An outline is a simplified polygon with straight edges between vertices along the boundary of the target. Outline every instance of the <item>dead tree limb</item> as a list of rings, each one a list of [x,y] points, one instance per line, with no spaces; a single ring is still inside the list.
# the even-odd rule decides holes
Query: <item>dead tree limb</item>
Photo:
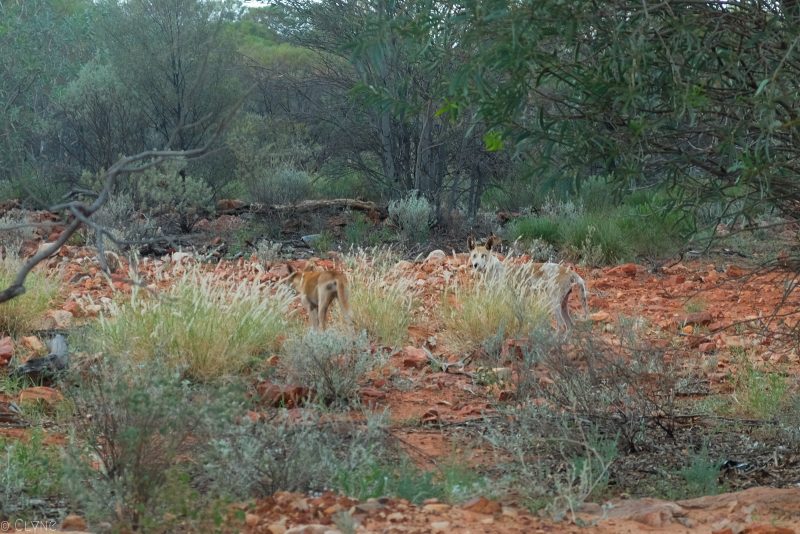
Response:
[[[91,217],[106,204],[111,197],[120,176],[137,174],[172,159],[197,159],[203,157],[219,139],[246,98],[252,90],[254,86],[247,91],[241,97],[219,121],[208,140],[200,147],[184,150],[171,150],[170,147],[181,129],[196,127],[197,123],[186,125],[179,123],[166,145],[165,149],[144,151],[134,155],[122,157],[109,168],[104,175],[103,186],[91,204],[76,200],[66,202],[50,207],[50,212],[66,212],[72,216],[72,220],[56,241],[41,249],[24,264],[17,273],[13,282],[0,292],[0,303],[6,302],[25,293],[25,281],[29,273],[40,263],[57,252],[83,224],[91,227],[100,238],[112,236],[110,232],[91,221]],[[102,267],[108,269],[104,256],[100,261]],[[101,243],[99,250],[105,250]]]

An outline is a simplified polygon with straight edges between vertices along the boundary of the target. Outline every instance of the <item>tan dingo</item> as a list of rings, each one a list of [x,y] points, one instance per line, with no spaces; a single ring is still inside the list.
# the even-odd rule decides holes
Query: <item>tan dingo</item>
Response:
[[[302,303],[308,314],[313,328],[326,328],[328,309],[333,300],[338,298],[343,314],[348,322],[352,324],[348,298],[348,284],[346,276],[343,272],[337,270],[323,271],[314,271],[310,263],[304,271],[296,271],[289,265],[290,274],[285,280],[292,285],[300,295]]]
[[[546,262],[548,263],[528,263],[528,279],[535,284],[541,284],[550,302],[551,311],[555,316],[557,325],[568,329],[573,325],[568,309],[568,301],[574,285],[580,288],[584,313],[588,314],[587,290],[585,282],[581,276],[568,267],[558,263]],[[492,251],[500,245],[500,239],[492,234],[483,245],[478,245],[472,237],[467,238],[470,251],[469,264],[476,272],[482,273],[487,278],[496,280],[504,277],[506,267]]]

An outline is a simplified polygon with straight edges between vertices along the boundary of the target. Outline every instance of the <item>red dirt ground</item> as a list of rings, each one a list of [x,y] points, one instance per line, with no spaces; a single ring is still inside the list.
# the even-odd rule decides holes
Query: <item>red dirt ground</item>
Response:
[[[796,346],[780,336],[797,326],[799,294],[794,291],[787,300],[784,293],[786,273],[757,273],[731,263],[682,262],[654,273],[634,264],[591,270],[576,268],[589,283],[592,330],[611,337],[622,325],[620,318],[643,318],[649,339],[681,349],[681,365],[699,368],[707,354],[716,354],[716,369],[709,373],[711,388],[719,387],[732,364],[731,347],[747,348],[751,357],[762,362],[780,363],[791,377],[797,377],[800,365]],[[330,532],[333,514],[348,509],[361,524],[357,532],[720,532],[792,532],[800,529],[800,489],[754,488],[741,492],[672,503],[650,499],[618,501],[602,507],[588,504],[580,515],[585,527],[549,522],[532,515],[513,502],[499,503],[480,498],[456,507],[434,501],[417,506],[397,498],[360,503],[330,493],[317,497],[280,493],[241,508],[245,513],[244,532]],[[416,322],[409,330],[408,349],[393,354],[384,370],[363,387],[364,400],[373,407],[389,409],[396,435],[419,465],[430,465],[451,455],[455,445],[448,436],[447,427],[487,415],[500,390],[476,387],[466,375],[434,372],[414,350],[440,329],[432,314],[448,281],[469,278],[463,254],[423,263],[401,263],[399,272],[416,279],[423,303]],[[110,278],[100,274],[92,248],[66,247],[46,265],[63,279],[60,309],[72,313],[72,325],[92,318],[105,310],[116,292],[130,292],[133,272],[123,260]],[[286,275],[285,265],[240,260],[204,266],[224,279],[276,281]],[[136,270],[147,286],[155,290],[167,286],[181,265],[195,261],[179,252],[171,258],[143,260]],[[25,431],[0,427],[0,436],[23,438]],[[63,315],[50,314],[48,326],[62,328]],[[448,361],[458,360],[444,348],[436,347],[435,354]],[[699,312],[689,313],[687,301],[698,303]],[[403,381],[412,385],[406,389],[392,386]],[[580,314],[577,301],[572,303],[574,316]],[[58,444],[61,437],[53,434],[47,439]],[[320,260],[320,266],[331,266],[331,260]]]

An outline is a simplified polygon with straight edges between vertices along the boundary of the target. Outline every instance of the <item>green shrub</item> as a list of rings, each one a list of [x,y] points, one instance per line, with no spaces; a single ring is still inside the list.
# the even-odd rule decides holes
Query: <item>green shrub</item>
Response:
[[[213,194],[210,188],[202,179],[180,173],[186,169],[186,160],[173,159],[139,173],[130,175],[127,190],[131,196],[136,210],[157,219],[158,223],[169,232],[183,231],[188,232],[196,222],[213,208]]]
[[[233,283],[218,279],[192,268],[176,274],[178,278],[162,296],[156,297],[134,290],[129,300],[121,305],[116,306],[111,316],[102,316],[90,335],[89,342],[94,349],[139,363],[155,360],[170,368],[183,370],[192,378],[204,381],[224,380],[241,371],[260,354],[278,348],[279,340],[292,323],[290,306],[294,298],[288,287],[249,282]]]
[[[561,229],[561,224],[556,220],[544,217],[524,217],[516,219],[507,225],[505,232],[505,236],[507,240],[512,241],[519,239],[528,242],[535,240],[542,240],[553,245],[558,245],[562,242]]]
[[[255,201],[271,205],[295,204],[302,200],[311,199],[313,188],[313,183],[311,175],[304,171],[285,166],[266,169],[248,178],[245,184],[251,196]]]
[[[68,450],[66,484],[76,507],[84,511],[89,521],[112,521],[121,529],[169,532],[177,528],[177,523],[196,513],[208,504],[190,484],[191,475],[199,466],[193,461],[207,450],[211,439],[228,426],[235,414],[241,413],[243,392],[192,385],[176,372],[155,361],[139,364],[114,358],[95,361],[79,375],[72,377],[76,386],[68,391],[75,407],[74,429]],[[99,461],[99,467],[91,466],[92,461]]]
[[[433,216],[433,207],[425,197],[415,191],[410,191],[405,198],[391,201],[388,207],[388,211],[391,218],[399,227],[401,234],[404,238],[413,242],[421,242],[427,239],[429,235]]]
[[[719,482],[720,466],[720,462],[711,460],[709,456],[707,445],[704,444],[701,450],[692,455],[690,464],[681,470],[680,474],[686,484],[686,488],[683,498],[690,498],[708,495],[716,495],[722,491],[722,487]]]
[[[36,269],[27,276],[25,283],[26,292],[20,296],[4,303],[0,304],[0,331],[15,336],[30,332],[36,328],[57,296],[58,290],[58,285],[56,281],[43,273],[41,269]],[[23,261],[8,251],[0,261],[0,286],[4,289],[12,283],[18,271],[23,265]]]
[[[386,461],[389,450],[385,432],[385,420],[368,415],[365,423],[324,420],[313,412],[305,412],[300,418],[279,410],[274,417],[254,422],[246,418],[234,425],[211,441],[211,449],[204,461],[210,486],[235,499],[242,499],[270,495],[278,491],[321,491],[332,488],[346,489],[341,478],[377,461]]]
[[[626,240],[615,219],[605,215],[592,215],[588,214],[567,222],[563,226],[564,243],[570,254],[578,260],[588,265],[594,266],[612,264],[625,259],[629,257],[630,251]]]
[[[27,441],[7,440],[0,438],[0,517],[13,519],[26,517],[31,513],[37,511],[37,503],[60,496],[63,490],[61,485],[62,461],[58,450],[44,444],[43,432],[37,430],[32,433]]]
[[[363,379],[364,375],[376,365],[376,357],[372,353],[365,333],[355,337],[349,334],[331,329],[323,331],[309,330],[304,335],[289,337],[284,344],[281,365],[289,382],[307,385],[314,393],[317,401],[327,405],[345,407],[357,401],[359,381]]]

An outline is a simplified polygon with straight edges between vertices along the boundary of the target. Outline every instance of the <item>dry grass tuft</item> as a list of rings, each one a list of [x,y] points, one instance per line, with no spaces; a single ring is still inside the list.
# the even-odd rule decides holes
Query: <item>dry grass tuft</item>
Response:
[[[129,301],[113,310],[112,317],[101,317],[91,340],[97,350],[127,358],[137,363],[159,358],[164,364],[183,370],[191,377],[203,381],[215,381],[242,371],[259,354],[278,348],[280,339],[292,325],[293,319],[290,306],[294,298],[288,287],[251,282],[233,283],[217,279],[196,269],[190,269],[181,275],[163,295],[155,296],[134,291]]]

